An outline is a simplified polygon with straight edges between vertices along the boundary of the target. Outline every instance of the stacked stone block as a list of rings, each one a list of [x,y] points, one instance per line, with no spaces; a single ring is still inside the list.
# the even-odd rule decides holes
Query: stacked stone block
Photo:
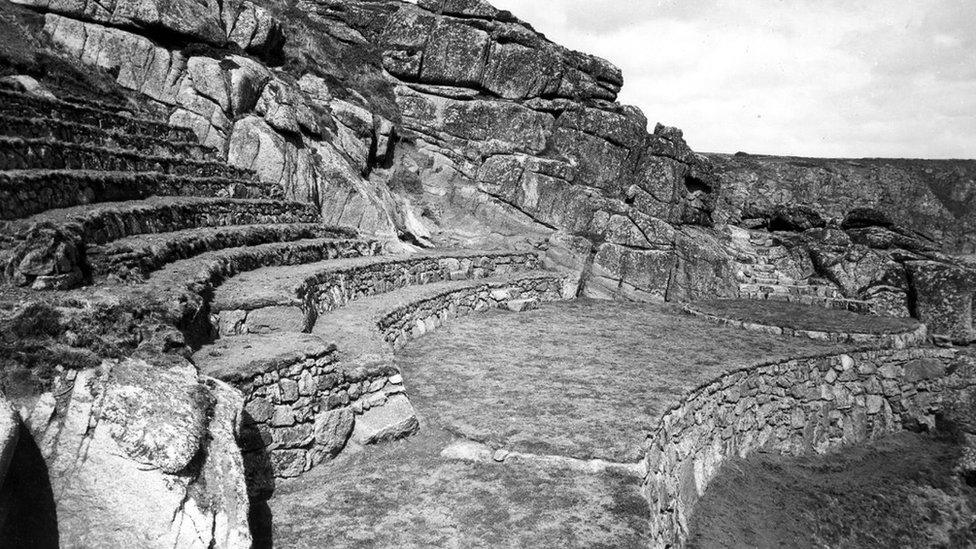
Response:
[[[645,461],[648,473],[643,489],[651,508],[652,546],[680,546],[686,541],[688,521],[695,504],[727,459],[746,456],[761,448],[791,454],[826,451],[845,445],[873,440],[905,428],[934,428],[938,412],[962,392],[976,388],[976,363],[947,349],[873,350],[856,354],[796,359],[735,370],[693,391],[661,419],[658,429],[649,438]]]

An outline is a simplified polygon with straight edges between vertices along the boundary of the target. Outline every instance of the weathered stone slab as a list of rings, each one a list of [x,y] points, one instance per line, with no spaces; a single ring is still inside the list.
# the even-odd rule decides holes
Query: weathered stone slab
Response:
[[[420,427],[415,410],[405,395],[393,395],[384,406],[369,409],[357,418],[351,439],[360,444],[365,445],[394,440],[408,436],[418,431]]]

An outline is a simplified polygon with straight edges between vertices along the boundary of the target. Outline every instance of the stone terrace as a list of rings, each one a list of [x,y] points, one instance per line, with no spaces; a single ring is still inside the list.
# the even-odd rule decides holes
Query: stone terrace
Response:
[[[751,451],[764,443],[790,452],[825,448],[883,435],[915,420],[930,422],[942,398],[972,382],[972,364],[949,376],[955,353],[943,350],[875,351],[872,344],[833,343],[744,330],[688,316],[675,307],[580,301],[549,305],[517,315],[500,311],[459,322],[405,348],[397,358],[398,378],[418,411],[420,433],[390,449],[378,449],[344,457],[301,478],[280,482],[270,503],[275,544],[303,546],[313,539],[344,547],[383,545],[417,546],[460,539],[471,545],[567,544],[571,546],[663,546],[683,539],[691,507],[727,454]],[[618,501],[639,488],[646,499],[627,506]],[[488,500],[500,512],[488,516],[474,510]],[[582,483],[589,487],[585,505],[576,494]],[[580,529],[577,524],[600,524],[598,530]],[[633,518],[650,517],[651,530]],[[362,530],[361,523],[386,526]],[[686,425],[690,417],[706,422]]]

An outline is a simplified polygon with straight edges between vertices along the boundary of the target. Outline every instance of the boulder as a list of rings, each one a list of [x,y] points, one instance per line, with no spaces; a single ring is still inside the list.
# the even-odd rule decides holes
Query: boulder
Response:
[[[78,285],[84,280],[82,246],[78,237],[72,232],[48,223],[42,223],[30,227],[20,243],[14,250],[5,267],[5,276],[8,281],[21,286],[31,285],[35,289],[68,289]]]
[[[415,411],[405,395],[394,395],[389,398],[384,405],[371,408],[356,418],[355,425],[352,434],[352,438],[357,444],[366,445],[395,440],[409,436],[417,432],[420,428]]]
[[[215,380],[199,378],[189,362],[168,367],[154,366],[139,360],[112,362],[56,378],[52,390],[63,404],[56,415],[53,407],[31,410],[30,435],[34,438],[47,465],[50,484],[56,497],[59,542],[65,546],[214,547],[249,547],[251,541],[247,522],[248,506],[242,461],[236,443],[243,400],[239,392]]]
[[[315,445],[313,463],[333,457],[339,453],[346,445],[348,439],[353,430],[354,420],[354,413],[349,407],[333,410],[319,414],[315,421],[314,434]]]
[[[7,89],[36,96],[45,99],[53,100],[57,97],[52,93],[43,85],[34,78],[27,75],[11,75],[0,78],[0,89]]]
[[[976,270],[961,266],[935,261],[908,261],[906,265],[911,285],[914,291],[918,318],[928,326],[929,333],[946,337],[957,343],[968,344],[976,339],[973,321],[973,303],[976,292]]]
[[[0,394],[0,488],[2,486],[19,440],[20,428],[20,421],[19,417],[12,408],[9,402]],[[4,503],[0,498],[0,529],[2,529],[5,514]]]

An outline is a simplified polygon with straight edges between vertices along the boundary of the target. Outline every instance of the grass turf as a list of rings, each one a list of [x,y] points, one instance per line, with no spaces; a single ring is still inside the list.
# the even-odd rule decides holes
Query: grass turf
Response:
[[[522,452],[559,455],[583,459],[599,458],[617,462],[637,462],[642,454],[642,444],[661,416],[689,391],[730,369],[762,361],[849,351],[852,346],[760,334],[697,319],[669,305],[609,303],[584,301],[549,304],[538,310],[517,314],[496,311],[460,320],[408,346],[397,357],[412,402],[451,431],[474,440]]]
[[[611,474],[589,475],[532,467],[458,462],[441,459],[438,452],[451,442],[451,436],[423,419],[423,432],[403,441],[371,447],[313,470],[300,478],[280,484],[269,506],[273,526],[271,540],[259,539],[255,546],[360,548],[385,547],[559,547],[624,548],[646,546],[648,506],[640,493],[638,479]]]
[[[749,300],[711,300],[693,303],[692,306],[704,312],[723,318],[798,330],[877,334],[900,333],[910,331],[918,327],[919,323],[913,319],[863,315],[848,311],[834,310],[823,307],[775,301]]]
[[[976,487],[964,483],[952,470],[960,457],[961,449],[956,443],[923,434],[901,433],[877,442],[826,455],[793,458],[770,454],[755,454],[747,459],[730,462],[710,485],[691,517],[688,548],[775,547],[817,548],[830,547],[886,548],[893,547],[976,547]]]

